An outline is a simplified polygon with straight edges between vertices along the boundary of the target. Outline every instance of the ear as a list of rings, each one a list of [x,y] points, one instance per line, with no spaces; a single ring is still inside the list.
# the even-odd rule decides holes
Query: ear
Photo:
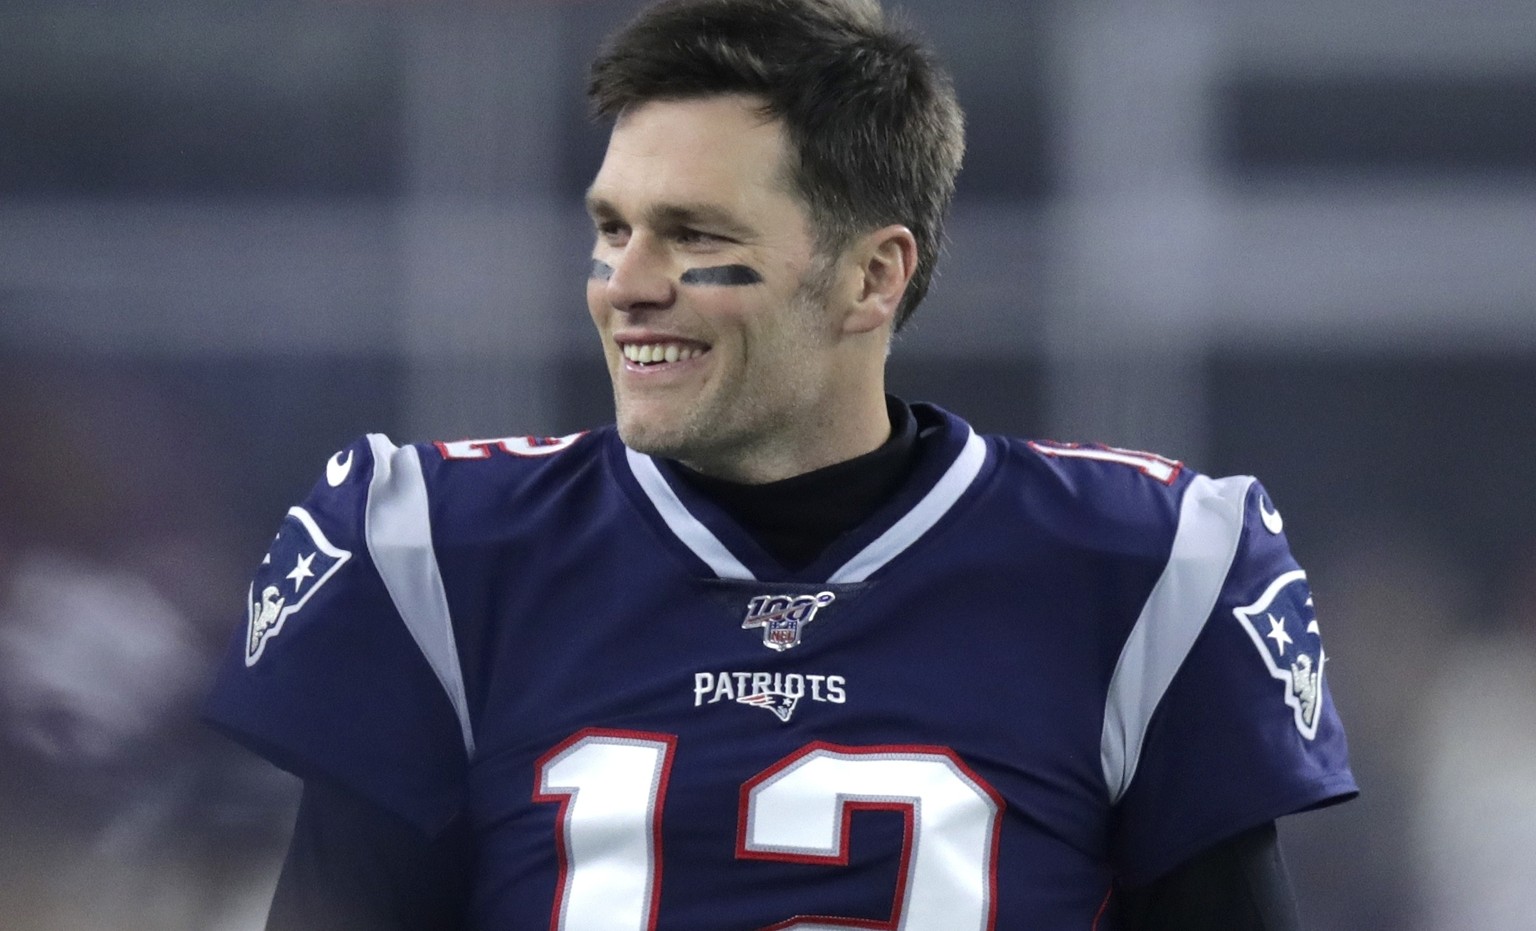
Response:
[[[855,243],[848,255],[857,262],[858,286],[853,305],[844,319],[844,332],[851,333],[871,332],[881,327],[893,324],[900,304],[917,263],[917,251],[914,234],[905,225],[892,224],[867,234]]]

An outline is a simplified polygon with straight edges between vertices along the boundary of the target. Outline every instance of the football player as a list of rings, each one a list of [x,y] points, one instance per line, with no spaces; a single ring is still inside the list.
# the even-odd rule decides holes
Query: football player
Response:
[[[1355,794],[1306,577],[1289,553],[1279,512],[1253,478],[1210,478],[1165,457],[1122,449],[980,436],[955,414],[886,396],[883,370],[892,335],[920,304],[932,274],[962,149],[962,116],[947,76],[918,42],[857,0],[663,0],[622,29],[591,67],[593,108],[614,123],[606,155],[586,197],[595,235],[586,302],[607,359],[618,423],[582,434],[402,446],[372,434],[337,452],[306,501],[289,511],[249,590],[248,613],[208,707],[212,722],[306,780],[297,828],[272,909],[271,929],[552,929],[562,931],[881,928],[920,931],[1296,928],[1299,921],[1276,843],[1275,819]]]

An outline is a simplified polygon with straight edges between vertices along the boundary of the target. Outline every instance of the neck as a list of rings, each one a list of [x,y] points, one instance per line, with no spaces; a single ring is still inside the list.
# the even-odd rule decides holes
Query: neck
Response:
[[[896,493],[912,472],[918,452],[916,422],[908,407],[893,397],[888,401],[888,439],[876,450],[834,465],[768,484],[741,484],[695,473],[685,467],[677,469],[676,474],[726,512],[784,567],[796,572],[815,560],[830,544],[868,518]]]
[[[840,411],[825,409],[805,428],[781,443],[728,450],[708,459],[681,459],[683,465],[701,475],[741,484],[759,485],[791,478],[854,459],[876,450],[890,438],[892,428],[882,385],[872,396],[862,397],[854,408]]]

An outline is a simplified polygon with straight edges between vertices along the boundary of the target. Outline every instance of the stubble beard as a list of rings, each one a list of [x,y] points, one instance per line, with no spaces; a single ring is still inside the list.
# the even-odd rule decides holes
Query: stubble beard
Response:
[[[792,293],[788,310],[793,320],[782,339],[791,345],[771,348],[770,354],[779,357],[776,371],[767,375],[759,368],[751,385],[712,385],[706,395],[692,397],[673,423],[657,423],[655,417],[625,416],[625,403],[615,380],[614,397],[620,437],[627,447],[648,455],[675,460],[708,474],[724,475],[737,469],[744,458],[763,452],[764,437],[786,436],[808,412],[814,412],[821,392],[816,373],[796,347],[821,348],[830,337],[819,326],[832,285],[832,262],[818,256]],[[767,393],[752,390],[768,386]]]

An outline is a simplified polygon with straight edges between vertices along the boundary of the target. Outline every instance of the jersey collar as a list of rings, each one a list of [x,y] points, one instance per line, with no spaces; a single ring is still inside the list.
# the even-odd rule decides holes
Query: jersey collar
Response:
[[[621,446],[625,471],[632,477],[644,502],[642,506],[658,519],[663,531],[719,578],[734,580],[824,581],[831,583],[858,583],[870,578],[924,536],[949,513],[975,483],[987,461],[987,444],[962,420],[938,408],[919,404],[912,407],[919,429],[920,458],[910,479],[868,520],[831,545],[824,553],[798,573],[785,570],[723,511],[678,475],[671,463]]]

